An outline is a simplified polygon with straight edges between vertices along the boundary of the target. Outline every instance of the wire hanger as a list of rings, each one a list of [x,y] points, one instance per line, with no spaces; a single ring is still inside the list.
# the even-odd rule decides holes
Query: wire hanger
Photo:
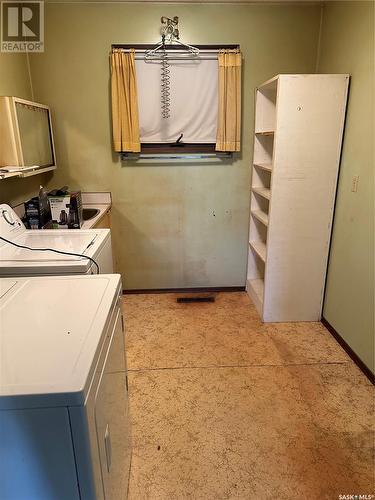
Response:
[[[160,88],[161,108],[161,114],[162,118],[167,119],[170,117],[170,107],[171,103],[170,88],[171,79],[170,72],[170,65],[168,60],[169,56],[168,55],[166,41],[170,44],[175,43],[179,45],[185,49],[185,53],[179,51],[176,57],[176,51],[173,55],[173,59],[181,59],[195,57],[199,56],[199,49],[193,46],[180,41],[179,36],[178,21],[179,19],[176,15],[173,19],[163,16],[161,19],[161,41],[155,46],[153,48],[146,51],[144,57],[145,61],[161,60]]]
[[[175,16],[173,19],[163,16],[161,19],[162,26],[161,27],[161,41],[152,48],[147,50],[144,55],[145,59],[167,59],[168,56],[166,44],[177,44],[186,49],[186,53],[179,53],[176,57],[176,54],[172,55],[174,59],[179,58],[183,59],[188,56],[198,56],[200,52],[199,49],[189,44],[185,43],[180,40],[178,25],[179,16]]]

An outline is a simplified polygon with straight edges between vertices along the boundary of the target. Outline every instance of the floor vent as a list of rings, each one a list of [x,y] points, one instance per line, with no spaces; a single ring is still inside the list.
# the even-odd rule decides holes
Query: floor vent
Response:
[[[213,296],[206,296],[202,297],[196,296],[194,297],[181,297],[177,298],[177,303],[183,303],[202,302],[215,302],[215,297]]]

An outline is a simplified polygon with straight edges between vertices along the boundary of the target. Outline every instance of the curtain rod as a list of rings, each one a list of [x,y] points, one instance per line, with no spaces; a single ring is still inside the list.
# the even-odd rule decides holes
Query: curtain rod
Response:
[[[223,49],[236,51],[240,50],[238,46],[226,46],[216,47],[210,46],[210,48],[202,49],[198,46],[196,46],[200,51],[198,55],[191,54],[181,47],[172,45],[166,45],[165,48],[168,60],[217,60],[218,53]],[[149,48],[145,46],[141,48],[137,47],[137,45],[131,47],[127,46],[112,45],[112,52],[121,51],[126,52],[135,51],[135,60],[143,60],[146,52]],[[164,58],[162,53],[159,56],[155,55],[149,59],[149,62],[162,60]],[[185,55],[181,57],[181,54],[187,54]]]
[[[123,161],[140,160],[144,159],[151,160],[189,160],[212,159],[218,159],[233,158],[233,152],[215,152],[213,153],[202,153],[174,154],[162,153],[158,154],[154,153],[121,153],[121,160]]]
[[[202,51],[216,50],[217,51],[221,49],[234,50],[240,50],[240,44],[224,44],[220,45],[216,44],[210,44],[212,45],[205,44],[207,45],[195,45],[195,47]],[[130,50],[131,49],[135,49],[135,51],[140,50],[148,50],[153,48],[156,44],[112,44],[111,49],[126,49]],[[182,49],[179,45],[166,44],[165,46],[166,50],[175,50],[177,51]]]
[[[198,55],[192,54],[185,50],[180,50],[170,51],[166,50],[166,58],[169,61],[177,60],[181,61],[198,60],[217,60],[219,51],[218,50],[206,51],[200,51]],[[152,63],[152,61],[160,61],[165,59],[163,53],[153,55],[152,57],[146,60],[145,56],[146,50],[135,50],[135,60],[145,60],[149,63]],[[125,52],[130,52],[127,50],[119,49]]]

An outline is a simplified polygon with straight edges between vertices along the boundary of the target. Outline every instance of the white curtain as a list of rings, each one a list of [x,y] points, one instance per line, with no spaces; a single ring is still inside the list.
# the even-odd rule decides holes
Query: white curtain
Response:
[[[161,61],[146,62],[142,60],[136,60],[140,135],[140,142],[145,143],[174,143],[183,132],[183,141],[187,143],[216,143],[218,104],[218,60],[186,60],[170,61],[170,117],[166,119],[161,116]]]

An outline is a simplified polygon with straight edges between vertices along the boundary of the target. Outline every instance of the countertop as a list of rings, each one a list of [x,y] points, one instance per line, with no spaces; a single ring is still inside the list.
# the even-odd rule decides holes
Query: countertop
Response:
[[[109,192],[82,192],[82,204],[84,208],[94,208],[99,209],[99,213],[96,216],[89,220],[84,222],[81,229],[88,229],[92,228],[95,224],[99,222],[102,217],[111,209],[112,204],[111,193]],[[12,207],[19,217],[22,219],[24,215],[25,211],[23,202],[19,205]]]

